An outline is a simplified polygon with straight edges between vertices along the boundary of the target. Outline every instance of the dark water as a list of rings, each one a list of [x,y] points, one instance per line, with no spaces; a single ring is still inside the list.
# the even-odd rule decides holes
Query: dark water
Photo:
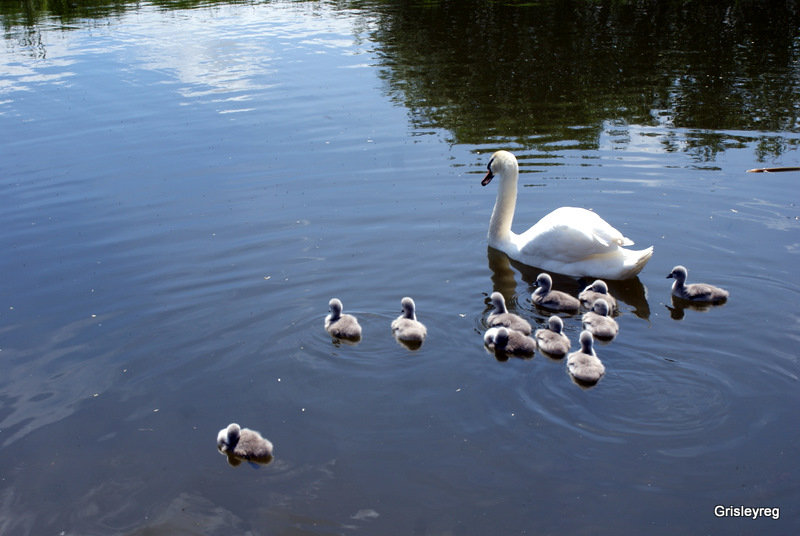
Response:
[[[798,173],[746,174],[747,168],[799,165],[800,16],[794,4],[597,3],[163,2],[2,2],[3,52],[0,56],[0,267],[0,534],[129,535],[234,534],[793,534],[800,528],[800,428],[798,383],[800,219]],[[617,340],[597,348],[608,372],[597,386],[584,390],[569,380],[564,363],[543,357],[499,362],[481,345],[490,292],[500,289],[516,311],[541,326],[547,315],[529,302],[537,272],[487,249],[485,234],[497,187],[478,185],[492,150],[514,150],[523,168],[515,230],[522,231],[551,209],[567,204],[592,208],[656,255],[636,280],[612,283],[611,291],[622,299]],[[260,431],[275,443],[275,460],[265,467],[231,466],[215,450],[215,433],[233,420]],[[666,274],[678,262],[689,267],[691,277],[731,289],[729,302],[706,312],[672,306]],[[405,295],[413,296],[430,335],[420,350],[412,353],[394,342],[388,328]],[[360,318],[365,338],[356,346],[333,344],[321,327],[332,295]],[[780,508],[779,518],[715,517],[715,505]],[[556,285],[575,293],[588,282],[557,275]],[[580,320],[564,321],[575,346]]]

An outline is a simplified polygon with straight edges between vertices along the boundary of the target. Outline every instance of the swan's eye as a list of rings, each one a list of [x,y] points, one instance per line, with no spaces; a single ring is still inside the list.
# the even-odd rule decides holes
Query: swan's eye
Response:
[[[491,166],[493,162],[494,158],[491,158],[487,166],[487,170],[491,172]]]

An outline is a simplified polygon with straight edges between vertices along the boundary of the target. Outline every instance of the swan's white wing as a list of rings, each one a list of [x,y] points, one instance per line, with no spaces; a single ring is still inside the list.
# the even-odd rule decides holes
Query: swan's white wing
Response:
[[[570,207],[562,207],[548,214],[524,233],[515,237],[522,255],[526,257],[545,258],[567,263],[577,262],[593,255],[608,253],[619,246],[633,243],[596,214],[585,209]]]

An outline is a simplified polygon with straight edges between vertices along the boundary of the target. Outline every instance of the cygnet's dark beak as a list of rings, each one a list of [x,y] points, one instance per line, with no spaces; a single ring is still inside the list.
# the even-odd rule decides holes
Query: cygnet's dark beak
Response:
[[[673,273],[671,273],[667,275],[666,278],[673,278]]]
[[[494,174],[489,170],[481,182],[481,186],[485,186],[494,178]]]

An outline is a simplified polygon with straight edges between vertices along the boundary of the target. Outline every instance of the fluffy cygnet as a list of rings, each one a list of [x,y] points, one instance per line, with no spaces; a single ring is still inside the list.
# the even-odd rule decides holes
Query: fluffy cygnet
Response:
[[[334,298],[329,301],[330,314],[326,316],[324,325],[326,330],[332,338],[354,341],[360,340],[362,331],[357,319],[352,315],[342,313],[342,303],[338,298]]]
[[[220,452],[235,457],[253,461],[268,461],[272,458],[273,446],[271,442],[261,436],[259,432],[245,428],[241,428],[237,423],[232,423],[218,432],[217,445]]]
[[[537,278],[537,287],[531,297],[533,303],[541,307],[551,310],[572,313],[578,312],[580,305],[580,301],[576,298],[562,291],[552,290],[552,279],[548,273],[540,273]]]
[[[600,298],[595,301],[591,311],[585,313],[582,318],[583,329],[591,332],[594,338],[605,340],[611,340],[619,333],[619,327],[617,323],[613,318],[609,316],[609,307],[605,299]]]
[[[494,312],[487,317],[487,322],[490,327],[496,327],[503,326],[520,332],[526,335],[530,335],[532,331],[532,327],[528,321],[516,314],[508,312],[503,295],[499,292],[493,292],[491,295],[491,302],[494,307]]]
[[[688,273],[688,271],[685,267],[678,265],[673,268],[667,278],[674,278],[675,280],[672,286],[672,295],[679,298],[695,302],[714,303],[721,303],[728,299],[729,293],[727,290],[711,285],[703,283],[685,284]]]
[[[601,298],[605,299],[609,307],[610,313],[617,309],[617,303],[615,298],[609,294],[607,284],[602,280],[598,279],[581,291],[578,297],[582,305],[588,309],[591,310],[594,303],[597,299]]]
[[[597,383],[605,372],[605,367],[595,353],[593,349],[593,337],[589,331],[583,330],[580,335],[581,350],[569,354],[567,360],[567,367],[570,374],[574,379],[581,383],[589,385]]]
[[[563,322],[560,317],[553,315],[548,320],[548,328],[537,329],[534,335],[539,350],[543,353],[551,357],[560,358],[566,355],[570,348],[571,344],[569,339],[563,332]]]
[[[405,297],[401,300],[402,314],[394,320],[391,324],[392,333],[398,341],[419,345],[424,341],[427,331],[425,326],[417,320],[415,312],[415,303],[411,297]]]
[[[507,355],[521,357],[529,357],[533,355],[536,349],[536,342],[530,337],[520,332],[502,326],[489,328],[484,336],[484,342],[489,349]]]

